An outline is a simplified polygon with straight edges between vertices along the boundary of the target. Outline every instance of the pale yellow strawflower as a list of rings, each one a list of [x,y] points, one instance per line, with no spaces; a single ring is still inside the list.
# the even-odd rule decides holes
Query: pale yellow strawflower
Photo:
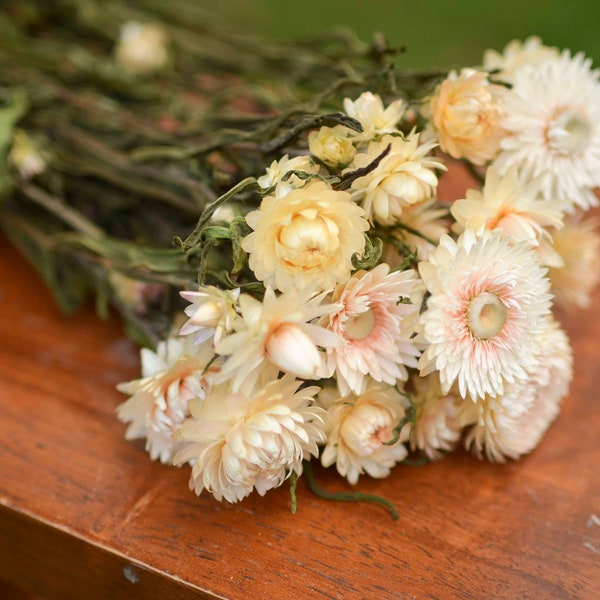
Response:
[[[393,101],[388,107],[384,107],[381,97],[368,91],[362,93],[355,101],[345,98],[343,102],[345,113],[349,116],[359,121],[363,129],[363,133],[356,136],[357,140],[368,142],[379,136],[390,133],[395,133],[398,131],[397,126],[405,111],[404,101],[400,99]]]
[[[332,128],[328,127],[322,127],[317,131],[312,131],[309,135],[308,139],[309,143],[309,149],[312,154],[329,167],[337,168],[344,166],[350,162],[356,153],[356,149],[349,135],[350,131],[347,127],[337,126]]]
[[[430,123],[434,132],[438,137],[441,149],[454,158],[465,158],[476,165],[482,165],[494,158],[499,151],[501,139],[506,135],[501,126],[501,120],[504,114],[503,103],[505,88],[489,82],[486,72],[465,68],[458,73],[452,70],[446,79],[438,87],[430,103],[432,117]]]
[[[381,155],[389,147],[389,151],[380,161],[376,168],[353,182],[351,188],[354,200],[361,202],[370,221],[386,225],[392,224],[401,218],[406,207],[428,201],[436,191],[438,182],[436,169],[445,170],[444,163],[428,154],[436,146],[435,142],[419,144],[419,134],[413,131],[406,137],[386,135],[379,141],[371,142],[365,152],[357,154],[347,171],[366,167]]]
[[[365,245],[364,233],[368,228],[363,209],[354,203],[349,192],[334,190],[323,181],[310,181],[304,187],[290,190],[282,199],[275,196],[265,196],[258,210],[249,213],[246,217],[247,224],[254,230],[242,242],[243,249],[249,253],[249,265],[257,279],[282,291],[294,288],[301,289],[314,284],[318,289],[326,290],[347,279],[352,271],[352,258],[354,254],[362,255]]]
[[[262,176],[258,177],[257,183],[264,191],[276,186],[284,180],[291,187],[302,187],[305,182],[294,174],[287,175],[295,170],[309,174],[317,174],[319,171],[319,166],[307,155],[296,156],[291,158],[286,154],[281,159],[273,161]]]

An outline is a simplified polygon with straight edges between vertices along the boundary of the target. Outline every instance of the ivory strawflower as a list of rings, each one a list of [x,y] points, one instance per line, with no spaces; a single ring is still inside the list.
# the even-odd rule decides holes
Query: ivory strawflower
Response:
[[[348,98],[344,99],[344,110],[347,115],[359,121],[363,129],[363,133],[356,136],[356,139],[368,142],[378,136],[397,132],[397,125],[404,113],[405,109],[404,102],[400,99],[394,101],[385,109],[381,97],[370,92],[364,92],[354,101]]]
[[[537,196],[538,186],[535,181],[525,185],[520,182],[516,169],[510,168],[503,178],[494,168],[490,166],[486,173],[485,185],[482,190],[468,190],[466,194],[467,198],[455,201],[451,207],[451,212],[456,221],[453,228],[458,234],[469,228],[480,235],[487,230],[498,230],[511,240],[526,242],[531,248],[537,248],[544,244],[549,245],[552,239],[549,229],[561,229],[563,222],[563,210],[565,203],[559,200],[541,199]],[[552,264],[560,264],[560,257],[548,256],[546,247],[545,257],[550,258]]]
[[[364,232],[369,228],[362,209],[353,202],[349,193],[335,190],[322,181],[311,181],[301,188],[293,189],[283,198],[268,195],[264,198],[258,210],[250,212],[246,217],[247,224],[254,230],[242,242],[243,249],[249,253],[249,265],[257,279],[282,291],[294,288],[302,289],[315,283],[322,290],[329,289],[348,278],[352,269],[353,254],[362,255],[365,245]]]
[[[530,372],[524,381],[507,386],[504,394],[493,398],[487,397],[476,405],[466,399],[462,417],[464,424],[474,423],[465,439],[465,445],[481,457],[484,452],[489,460],[503,463],[506,458],[516,458],[533,450],[538,444],[541,438],[558,414],[561,400],[567,395],[572,375],[572,352],[567,338],[557,322],[549,319],[546,327],[536,338],[540,357],[535,367]]]
[[[122,26],[118,43],[115,50],[116,61],[131,72],[142,74],[158,71],[166,65],[169,57],[167,45],[167,34],[159,24],[146,24],[134,22],[129,22]]]
[[[458,416],[458,407],[462,400],[457,393],[443,393],[437,373],[433,373],[425,377],[414,376],[411,380],[414,390],[411,397],[415,410],[415,422],[411,432],[410,445],[412,450],[422,450],[432,461],[441,457],[443,452],[447,452],[453,450],[460,437],[462,426]]]
[[[494,163],[500,173],[504,173],[512,166],[517,168],[522,181],[527,182],[533,179],[539,179],[542,196],[548,199],[556,198],[568,200],[574,206],[585,208],[598,204],[592,189],[600,184],[600,93],[599,72],[591,69],[591,60],[580,53],[573,56],[567,51],[563,51],[559,57],[515,70],[512,89],[506,94],[505,107],[506,113],[501,126],[508,132],[501,144],[501,150]]]
[[[309,149],[312,155],[316,157],[329,167],[338,168],[349,163],[356,153],[356,149],[349,135],[351,131],[347,128],[342,126],[337,126],[333,128],[327,127],[322,127],[317,131],[310,132],[308,139],[309,143]]]
[[[369,379],[394,385],[398,380],[405,381],[408,377],[406,367],[416,367],[419,352],[412,340],[417,322],[419,306],[409,303],[415,287],[420,281],[413,270],[389,273],[389,265],[382,263],[370,271],[359,271],[345,284],[338,285],[331,300],[341,307],[323,319],[329,329],[340,337],[344,343],[328,349],[327,360],[330,372],[335,374],[341,394],[346,396],[350,391],[360,395]]]
[[[213,375],[218,369],[218,363],[214,363],[208,368],[209,363],[214,356],[214,352],[209,344],[194,347],[191,338],[172,338],[159,342],[155,353],[147,348],[141,348],[142,378],[117,385],[117,390],[132,396],[118,407],[117,413],[120,420],[129,424],[125,435],[126,439],[146,438],[146,449],[153,461],[158,459],[164,463],[170,463],[175,453],[182,447],[182,443],[174,440],[171,435],[182,423],[189,414],[188,403],[192,398],[203,398],[209,389]]]
[[[371,223],[375,222],[386,225],[392,224],[401,218],[404,209],[412,205],[428,201],[436,191],[438,180],[435,169],[446,169],[440,160],[428,155],[436,145],[433,141],[419,145],[419,134],[413,131],[406,138],[387,135],[375,142],[371,142],[365,152],[357,154],[347,171],[365,167],[371,163],[389,147],[389,152],[380,162],[377,167],[366,175],[353,181],[351,188],[354,199],[361,202]]]
[[[451,71],[446,79],[438,87],[429,105],[432,115],[430,124],[439,141],[441,149],[454,158],[465,158],[476,165],[482,165],[494,158],[500,147],[500,141],[505,135],[501,122],[504,112],[505,88],[490,82],[485,72],[467,68],[459,72]]]
[[[429,345],[418,362],[422,376],[438,370],[444,394],[457,382],[461,397],[470,396],[474,401],[503,393],[505,383],[527,378],[527,371],[533,368],[537,359],[534,339],[550,310],[549,283],[534,251],[521,242],[512,244],[498,232],[486,232],[479,238],[468,229],[456,242],[447,236],[443,236],[438,247],[430,256],[428,261],[419,264],[419,271],[431,295],[427,301],[427,310],[421,315],[420,322],[424,339]]]
[[[195,399],[190,402],[191,417],[184,422],[176,434],[177,439],[187,444],[175,457],[175,463],[193,462],[189,488],[199,495],[206,490],[219,501],[238,502],[255,490],[262,496],[269,490],[280,486],[291,473],[302,474],[302,460],[318,455],[318,444],[324,443],[323,419],[325,412],[322,408],[313,405],[313,399],[319,388],[315,386],[300,388],[301,382],[288,375],[280,379],[270,379],[255,387],[244,387],[234,393],[227,384],[215,386],[205,399]]]
[[[483,65],[486,70],[498,70],[499,72],[493,76],[504,81],[511,82],[515,71],[525,66],[535,66],[544,61],[551,59],[557,59],[559,56],[559,50],[555,47],[549,47],[544,45],[539,37],[532,36],[523,42],[519,40],[513,40],[507,44],[502,53],[489,49],[484,52]]]
[[[217,378],[218,383],[232,378],[233,391],[239,390],[245,379],[254,380],[266,361],[285,371],[306,379],[320,379],[324,374],[324,357],[317,347],[329,348],[342,342],[334,333],[313,323],[318,318],[337,310],[337,304],[322,304],[328,293],[315,294],[309,287],[301,291],[291,290],[277,297],[271,288],[267,288],[262,303],[247,294],[240,295],[239,304],[241,315],[233,324],[234,333],[227,336],[216,345],[216,353],[228,357]]]
[[[339,474],[345,477],[352,484],[356,484],[360,475],[366,473],[375,478],[383,478],[388,476],[392,467],[406,458],[407,450],[403,442],[408,441],[410,425],[403,427],[397,441],[391,445],[385,444],[394,440],[394,430],[405,416],[408,402],[392,385],[372,383],[363,393],[357,396],[352,394],[342,398],[335,390],[326,388],[318,395],[319,402],[328,409],[326,423],[327,443],[321,455],[321,463],[326,467],[335,464]]]
[[[551,289],[556,298],[557,303],[567,308],[588,308],[591,303],[591,293],[600,280],[600,234],[598,228],[598,220],[594,218],[582,219],[580,214],[567,218],[562,229],[553,233],[553,248],[562,261],[562,265],[550,268],[548,274],[551,284]]]
[[[302,155],[291,158],[286,154],[279,160],[273,161],[264,174],[257,179],[258,185],[264,190],[274,187],[281,182],[285,178],[287,183],[293,187],[301,187],[305,182],[293,174],[286,176],[293,171],[301,171],[310,174],[315,174],[319,172],[319,166],[307,155]]]
[[[240,292],[239,288],[232,290],[222,290],[213,286],[203,286],[197,291],[183,291],[179,294],[186,300],[193,303],[185,308],[185,313],[189,318],[179,331],[180,335],[187,335],[195,333],[195,343],[199,344],[213,337],[214,346],[223,336],[232,331],[233,322],[237,314],[236,309],[237,301]]]

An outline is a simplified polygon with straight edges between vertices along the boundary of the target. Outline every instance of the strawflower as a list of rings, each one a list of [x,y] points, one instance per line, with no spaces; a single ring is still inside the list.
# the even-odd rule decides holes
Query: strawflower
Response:
[[[322,290],[333,288],[336,284],[346,280],[352,271],[352,255],[362,255],[365,245],[364,232],[369,228],[362,209],[353,202],[348,192],[335,190],[322,181],[313,181],[300,188],[293,189],[283,198],[268,195],[263,199],[259,208],[246,216],[246,221],[253,231],[244,238],[242,246],[249,255],[249,265],[257,279],[279,290],[302,289],[315,283]]]
[[[246,387],[234,392],[227,383],[214,387],[206,398],[190,401],[191,415],[177,431],[176,438],[187,445],[175,456],[175,463],[180,464],[191,461],[193,465],[189,486],[198,495],[206,490],[217,499],[234,503],[241,500],[255,490],[261,495],[279,486],[293,473],[301,476],[303,459],[318,455],[318,444],[324,443],[323,419],[325,411],[312,403],[319,387],[300,387],[301,382],[288,375],[279,379],[267,379],[262,385]]]
[[[438,247],[430,256],[428,261],[420,263],[419,271],[431,295],[427,301],[427,310],[419,317],[423,336],[428,345],[419,362],[422,376],[438,370],[443,392],[447,393],[456,381],[461,397],[469,396],[474,400],[503,393],[505,382],[513,383],[518,379],[524,379],[536,360],[534,338],[550,308],[549,282],[534,252],[523,243],[510,244],[499,232],[485,232],[480,238],[468,229],[456,242],[447,236],[443,236]]]
[[[388,476],[392,467],[406,458],[407,450],[404,444],[409,438],[409,425],[404,426],[399,433],[398,438],[394,442],[394,430],[405,417],[408,404],[406,398],[393,387],[386,384],[371,383],[359,396],[353,394],[343,397],[333,389],[324,389],[319,395],[318,400],[327,410],[327,419],[326,423],[327,443],[321,455],[321,463],[326,467],[335,464],[339,474],[345,477],[352,484],[356,484],[360,475],[366,473],[375,478],[383,478]]]

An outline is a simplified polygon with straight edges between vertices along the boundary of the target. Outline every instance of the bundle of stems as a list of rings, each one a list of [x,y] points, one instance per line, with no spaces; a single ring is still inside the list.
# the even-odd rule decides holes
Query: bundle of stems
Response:
[[[256,179],[274,159],[306,150],[306,131],[325,125],[358,126],[339,112],[343,97],[354,97],[367,89],[386,98],[420,99],[445,74],[398,69],[403,60],[401,49],[391,49],[380,35],[367,45],[343,28],[291,43],[268,40],[237,31],[196,2],[149,0],[16,0],[5,2],[0,17],[0,226],[37,268],[64,311],[73,311],[92,295],[101,317],[113,306],[123,316],[129,335],[141,344],[153,346],[166,334],[179,303],[177,290],[193,287],[200,280],[226,287],[245,285],[243,260],[235,256],[235,240],[245,233],[243,218],[221,223],[213,213],[227,199],[243,204],[257,195]],[[139,72],[120,61],[115,51],[127,23],[156,25],[163,34],[168,58],[158,69]]]

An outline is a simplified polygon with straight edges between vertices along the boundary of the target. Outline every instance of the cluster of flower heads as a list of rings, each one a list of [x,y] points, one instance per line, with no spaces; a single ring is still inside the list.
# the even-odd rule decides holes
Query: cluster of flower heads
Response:
[[[362,474],[383,478],[412,451],[437,459],[460,444],[496,462],[530,453],[555,417],[572,378],[572,354],[567,337],[552,313],[553,303],[584,308],[600,275],[600,238],[592,222],[581,214],[596,202],[593,189],[600,184],[600,77],[583,55],[548,47],[534,37],[524,43],[511,42],[503,53],[487,52],[482,67],[453,72],[416,108],[396,99],[386,107],[380,97],[369,92],[343,102],[346,115],[360,122],[361,132],[339,125],[310,132],[306,148],[272,163],[257,181],[263,192],[260,203],[244,213],[251,232],[241,241],[253,275],[267,290],[260,299],[239,289],[225,290],[210,286],[185,292],[187,321],[177,335],[142,353],[143,378],[119,386],[130,398],[119,407],[119,418],[128,423],[127,438],[145,437],[151,458],[192,467],[190,486],[198,495],[205,489],[219,499],[237,502],[255,490],[262,495],[294,473],[301,476],[303,461],[316,458],[355,484]],[[438,197],[437,186],[448,156],[466,161],[485,174],[484,185],[452,203]],[[421,132],[412,126],[417,109],[426,120]],[[381,249],[375,261],[365,267],[360,259]]]

